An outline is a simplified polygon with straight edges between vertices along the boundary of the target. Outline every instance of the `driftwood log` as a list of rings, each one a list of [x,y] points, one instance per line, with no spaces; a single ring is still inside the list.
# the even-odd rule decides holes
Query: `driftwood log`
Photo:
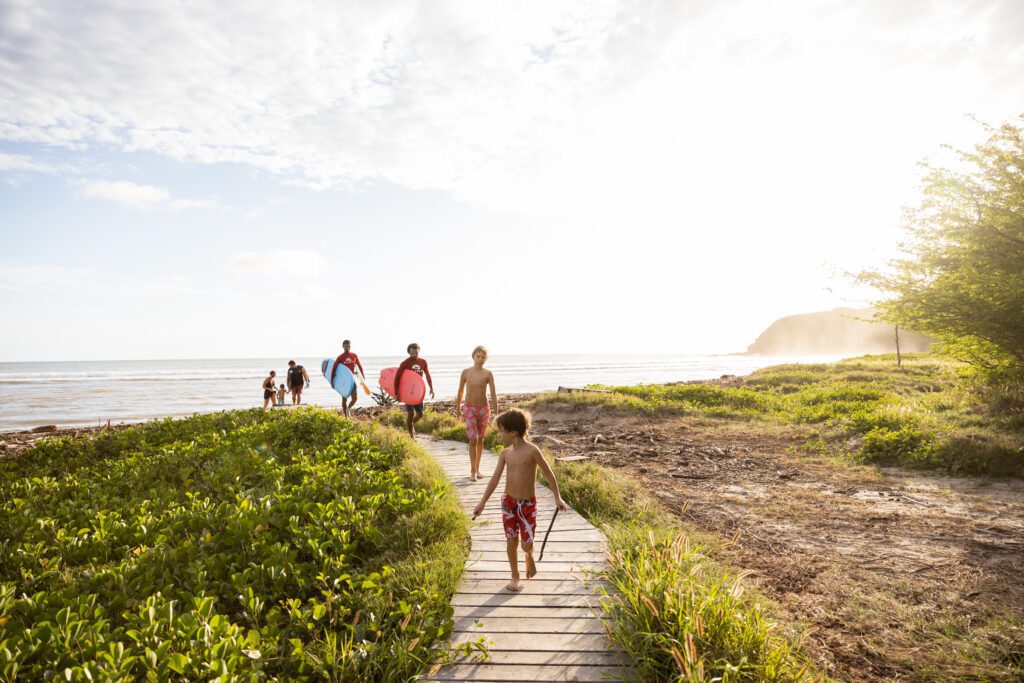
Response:
[[[602,389],[577,388],[559,386],[557,391],[560,393],[604,393],[609,394],[614,392]]]

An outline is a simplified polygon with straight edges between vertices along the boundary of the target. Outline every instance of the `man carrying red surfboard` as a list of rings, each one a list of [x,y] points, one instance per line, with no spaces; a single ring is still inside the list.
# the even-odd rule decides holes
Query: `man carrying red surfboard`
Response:
[[[394,378],[394,386],[397,392],[403,372],[409,370],[417,373],[425,378],[430,391],[430,397],[434,399],[434,392],[431,378],[426,360],[419,357],[419,345],[411,342],[406,349],[410,356],[400,364]],[[423,401],[416,405],[405,404],[407,415],[407,430],[412,438],[415,434],[413,425],[423,417]]]
[[[343,353],[336,358],[334,368],[329,379],[330,383],[333,385],[334,377],[337,371],[338,366],[343,364],[350,370],[357,381],[354,383],[352,391],[348,398],[343,398],[343,414],[347,417],[349,413],[349,409],[355,405],[358,395],[358,385],[360,377],[365,374],[358,356],[350,351],[351,347],[351,342],[347,339],[343,341]]]

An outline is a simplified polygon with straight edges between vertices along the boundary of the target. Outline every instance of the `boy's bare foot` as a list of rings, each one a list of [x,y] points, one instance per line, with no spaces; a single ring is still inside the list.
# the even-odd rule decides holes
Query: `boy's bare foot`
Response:
[[[525,556],[526,578],[529,579],[536,575],[537,571],[535,563],[532,554],[526,552]]]
[[[504,589],[510,592],[522,592],[523,588],[520,583],[519,576],[514,576]]]

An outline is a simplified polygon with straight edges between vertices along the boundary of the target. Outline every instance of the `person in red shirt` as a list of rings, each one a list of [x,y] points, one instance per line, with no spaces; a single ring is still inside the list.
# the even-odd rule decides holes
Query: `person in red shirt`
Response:
[[[400,378],[405,371],[413,371],[425,377],[430,391],[430,398],[435,398],[427,361],[419,356],[420,347],[416,342],[408,345],[407,350],[409,357],[400,364],[395,375],[394,386],[399,387]],[[416,405],[405,404],[407,415],[407,430],[412,438],[415,434],[413,425],[423,417],[423,403]]]
[[[351,342],[347,339],[343,341],[343,353],[338,356],[335,361],[335,365],[330,380],[331,385],[333,386],[333,381],[339,365],[345,365],[352,373],[356,380],[352,392],[348,398],[343,398],[343,412],[345,416],[348,416],[350,408],[354,406],[358,398],[359,374],[366,376],[357,354],[351,353]],[[358,366],[358,375],[356,370]]]

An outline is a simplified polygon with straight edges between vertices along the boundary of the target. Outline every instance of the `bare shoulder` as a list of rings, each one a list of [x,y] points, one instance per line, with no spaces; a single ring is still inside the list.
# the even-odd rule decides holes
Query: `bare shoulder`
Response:
[[[528,448],[527,453],[534,459],[539,461],[544,460],[543,454],[539,447],[535,444],[531,442],[527,442],[527,446]]]

